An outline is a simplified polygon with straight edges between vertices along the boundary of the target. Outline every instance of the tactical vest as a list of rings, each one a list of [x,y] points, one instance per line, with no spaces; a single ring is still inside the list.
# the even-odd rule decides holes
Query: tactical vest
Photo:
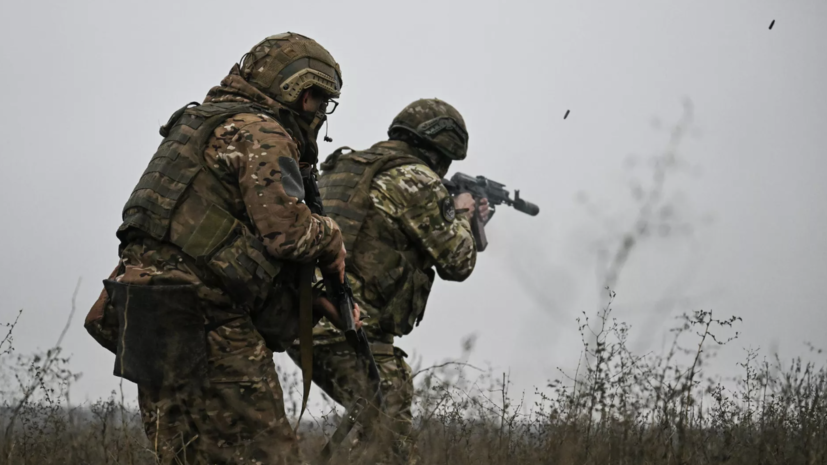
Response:
[[[267,298],[283,264],[269,256],[248,217],[240,189],[230,183],[222,183],[206,163],[204,152],[207,143],[217,127],[232,115],[243,113],[265,113],[276,118],[272,110],[250,103],[227,102],[205,104],[191,108],[185,107],[175,113],[161,133],[168,131],[123,209],[123,222],[117,233],[123,247],[139,232],[158,240],[172,243],[193,259],[199,267],[207,269],[235,301],[257,309]]]
[[[435,273],[425,254],[417,249],[416,244],[391,240],[388,228],[392,228],[378,210],[374,209],[370,194],[373,179],[379,173],[399,166],[411,164],[425,164],[422,160],[404,150],[405,144],[389,141],[379,143],[367,150],[343,154],[344,147],[331,154],[321,166],[323,172],[319,182],[325,213],[336,221],[341,230],[348,255],[346,270],[360,281],[354,288],[359,295],[355,296],[379,311],[379,326],[383,332],[398,336],[407,335],[422,318]]]

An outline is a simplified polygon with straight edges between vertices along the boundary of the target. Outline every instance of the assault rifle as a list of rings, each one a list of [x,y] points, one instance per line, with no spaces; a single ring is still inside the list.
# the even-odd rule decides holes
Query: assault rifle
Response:
[[[326,462],[331,458],[332,448],[342,442],[356,423],[362,422],[368,417],[369,405],[381,412],[383,407],[383,396],[381,390],[381,377],[370,347],[370,343],[365,332],[362,328],[356,329],[353,317],[354,302],[352,289],[346,278],[343,283],[339,281],[338,276],[325,276],[323,280],[325,288],[326,297],[333,303],[344,328],[346,340],[354,350],[357,356],[358,363],[366,369],[372,393],[372,399],[357,398],[346,413],[345,417],[338,426],[336,430],[321,452],[322,459]],[[305,192],[305,202],[313,213],[325,216],[322,200],[314,173],[303,173]]]
[[[474,177],[458,172],[449,179],[443,179],[442,183],[453,197],[462,193],[470,193],[475,199],[488,198],[490,211],[489,220],[494,214],[496,205],[505,204],[531,216],[536,216],[539,212],[539,206],[520,198],[520,190],[514,190],[514,199],[511,199],[508,191],[504,189],[505,185],[481,176]],[[472,231],[478,251],[484,251],[488,244],[484,228],[485,224],[477,212],[472,219]]]

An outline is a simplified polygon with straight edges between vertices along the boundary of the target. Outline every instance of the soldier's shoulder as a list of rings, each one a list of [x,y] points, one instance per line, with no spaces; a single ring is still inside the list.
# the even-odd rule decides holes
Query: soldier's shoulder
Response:
[[[258,136],[270,138],[282,138],[292,140],[292,138],[288,131],[273,117],[263,112],[259,113],[239,113],[228,117],[222,125],[225,130],[235,129],[240,130],[244,130]]]
[[[432,188],[435,186],[442,186],[441,179],[438,175],[427,166],[423,164],[412,163],[391,168],[378,174],[376,179],[382,182],[409,188]]]
[[[438,175],[424,165],[402,165],[388,170],[375,177],[372,187],[372,195],[374,202],[387,203],[406,209],[432,206],[448,195],[447,191],[442,184]]]

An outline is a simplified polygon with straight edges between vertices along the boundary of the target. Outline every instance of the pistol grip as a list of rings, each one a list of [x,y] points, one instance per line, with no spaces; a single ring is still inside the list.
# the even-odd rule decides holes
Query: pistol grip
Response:
[[[488,243],[485,231],[485,226],[483,222],[480,217],[478,209],[477,208],[471,222],[472,232],[473,237],[475,242],[477,251],[481,252],[485,250],[488,244]]]

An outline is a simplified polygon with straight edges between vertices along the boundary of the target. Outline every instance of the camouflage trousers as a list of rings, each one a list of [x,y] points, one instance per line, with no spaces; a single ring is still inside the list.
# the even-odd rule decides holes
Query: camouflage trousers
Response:
[[[147,437],[161,464],[298,464],[298,443],[284,412],[283,395],[275,369],[272,352],[266,347],[263,339],[255,329],[249,317],[210,309],[211,317],[219,321],[234,317],[238,318],[207,333],[208,357],[208,384],[199,390],[189,389],[153,391],[139,385],[139,403],[142,419]]]
[[[382,380],[381,386],[384,397],[385,412],[379,423],[382,429],[391,432],[392,449],[379,454],[379,461],[383,463],[409,464],[415,462],[416,451],[412,436],[412,419],[413,383],[411,369],[404,359],[407,355],[401,350],[389,344],[372,344],[372,349]],[[336,402],[346,408],[350,407],[354,400],[368,395],[366,374],[360,365],[353,349],[345,342],[313,346],[313,382]],[[360,443],[366,445],[378,434],[370,428],[362,427],[359,431]],[[294,362],[300,366],[300,353],[296,344],[286,351]]]

